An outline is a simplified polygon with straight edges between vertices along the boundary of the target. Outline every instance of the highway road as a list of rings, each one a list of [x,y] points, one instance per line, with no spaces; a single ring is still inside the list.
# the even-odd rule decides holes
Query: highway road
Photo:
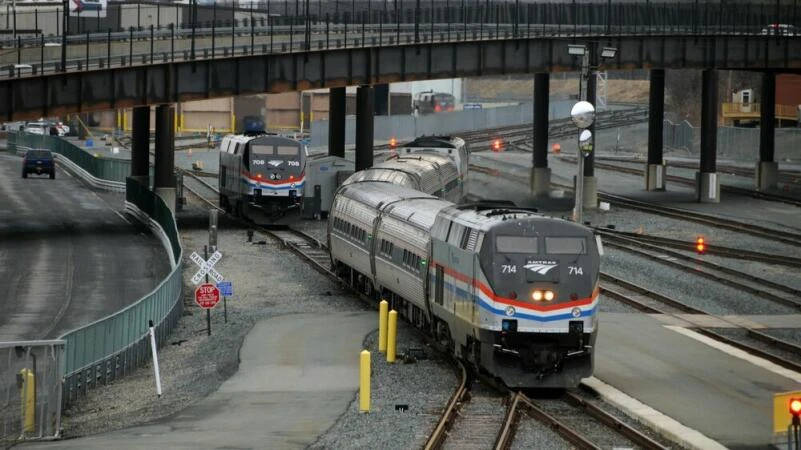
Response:
[[[149,292],[163,280],[170,268],[168,258],[160,242],[144,227],[134,220],[123,215],[124,196],[118,193],[97,193],[59,167],[54,181],[45,176],[30,175],[26,180],[21,177],[21,158],[0,152],[0,284],[0,342],[7,341],[56,338],[65,332],[120,310]]]

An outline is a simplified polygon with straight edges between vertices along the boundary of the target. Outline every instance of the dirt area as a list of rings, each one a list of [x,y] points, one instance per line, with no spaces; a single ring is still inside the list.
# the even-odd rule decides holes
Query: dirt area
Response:
[[[464,87],[467,98],[493,99],[504,100],[531,100],[533,95],[533,76],[527,79],[496,78],[490,77],[466,79]],[[649,82],[646,78],[642,80],[620,79],[607,79],[607,96],[609,102],[648,102]],[[552,97],[567,97],[578,94],[579,88],[579,79],[574,76],[568,78],[565,74],[553,74],[550,83],[550,92]]]

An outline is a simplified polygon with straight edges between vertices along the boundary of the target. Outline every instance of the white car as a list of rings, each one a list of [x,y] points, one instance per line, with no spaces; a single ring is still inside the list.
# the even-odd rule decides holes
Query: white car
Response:
[[[783,24],[776,23],[769,25],[761,30],[761,35],[795,36],[801,36],[801,29],[793,25],[787,24]]]

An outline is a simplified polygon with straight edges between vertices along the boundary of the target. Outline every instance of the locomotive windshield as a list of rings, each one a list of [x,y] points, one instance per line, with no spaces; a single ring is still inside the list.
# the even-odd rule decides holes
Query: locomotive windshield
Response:
[[[587,254],[587,249],[586,238],[582,237],[545,237],[545,246],[546,254]]]
[[[538,253],[538,241],[537,237],[515,236],[496,236],[496,251],[500,253]]]

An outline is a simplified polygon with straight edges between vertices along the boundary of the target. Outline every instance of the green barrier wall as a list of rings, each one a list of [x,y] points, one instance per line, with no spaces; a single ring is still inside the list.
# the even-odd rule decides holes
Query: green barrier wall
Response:
[[[110,158],[99,158],[70,142],[59,137],[38,135],[21,132],[13,132],[8,135],[8,152],[21,153],[32,148],[48,149],[72,161],[94,177],[105,180],[126,183],[126,208],[143,219],[149,218],[151,226],[157,224],[171,250],[174,267],[168,276],[151,292],[125,309],[58,337],[67,342],[63,358],[63,409],[80,395],[98,384],[104,384],[134,369],[151,358],[148,333],[150,320],[154,324],[158,344],[162,345],[182,314],[183,307],[180,297],[182,286],[182,250],[174,216],[163,200],[145,186],[130,178],[130,161]]]
[[[130,161],[124,159],[95,157],[93,154],[62,138],[54,136],[40,135],[23,132],[11,132],[8,138],[8,144],[9,152],[16,153],[22,153],[30,148],[48,149],[71,160],[96,178],[123,183],[130,174]]]

